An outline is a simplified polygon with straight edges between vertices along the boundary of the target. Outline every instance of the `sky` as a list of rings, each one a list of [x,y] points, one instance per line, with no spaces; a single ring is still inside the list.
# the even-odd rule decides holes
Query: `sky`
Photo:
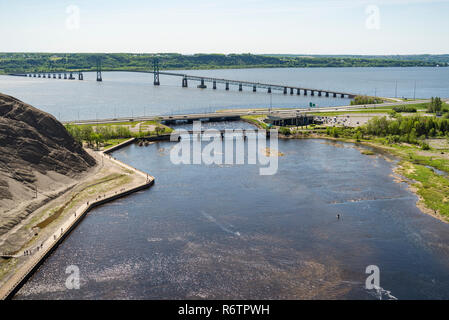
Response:
[[[290,0],[144,0],[91,0],[87,1],[45,0],[0,0],[0,52],[114,52],[153,53],[174,52],[186,54],[201,53],[256,53],[305,54],[449,54],[449,0]]]

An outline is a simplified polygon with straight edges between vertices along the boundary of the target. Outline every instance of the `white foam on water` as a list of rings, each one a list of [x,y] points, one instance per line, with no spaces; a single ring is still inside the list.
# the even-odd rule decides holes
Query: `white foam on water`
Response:
[[[222,224],[223,223],[218,222],[215,218],[208,214],[203,211],[201,211],[202,215],[211,222],[212,222],[218,226],[222,231],[235,235],[239,237],[241,236],[240,232],[231,230],[227,227]]]
[[[397,300],[399,299],[391,294],[391,292],[381,287],[380,287],[375,286],[374,289],[370,290],[368,292],[373,295],[378,299],[383,301],[384,295],[387,300]]]

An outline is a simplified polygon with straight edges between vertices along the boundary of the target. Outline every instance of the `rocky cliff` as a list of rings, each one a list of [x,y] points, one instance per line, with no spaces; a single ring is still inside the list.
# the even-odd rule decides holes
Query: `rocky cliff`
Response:
[[[36,206],[34,199],[49,197],[56,192],[60,192],[66,186],[72,183],[89,168],[95,165],[95,161],[68,133],[62,124],[51,115],[33,107],[11,96],[0,94],[0,235],[2,235],[27,216]]]

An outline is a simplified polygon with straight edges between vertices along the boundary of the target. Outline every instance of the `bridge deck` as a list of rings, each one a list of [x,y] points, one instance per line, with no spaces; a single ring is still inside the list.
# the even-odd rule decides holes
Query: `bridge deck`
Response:
[[[298,87],[289,85],[275,84],[271,84],[256,82],[235,80],[220,78],[209,77],[197,76],[190,75],[171,72],[159,72],[160,75],[176,76],[185,78],[189,80],[209,82],[209,83],[213,83],[213,82],[225,84],[227,83],[231,85],[241,85],[247,87],[265,88],[266,89],[270,88],[273,90],[284,90],[285,88],[289,89],[298,90],[306,90],[312,92],[321,92],[340,95],[346,95],[349,97],[353,97],[356,95],[351,93],[331,90],[310,88],[302,87]],[[153,71],[148,71],[148,73],[156,73]]]

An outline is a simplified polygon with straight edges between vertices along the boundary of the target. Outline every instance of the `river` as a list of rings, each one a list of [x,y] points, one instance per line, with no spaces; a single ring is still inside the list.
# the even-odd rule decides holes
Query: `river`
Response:
[[[232,86],[230,91],[225,91],[223,85],[218,84],[218,90],[206,89],[196,89],[197,82],[190,81],[189,88],[181,88],[181,78],[161,75],[161,86],[155,88],[152,83],[152,74],[121,72],[103,72],[103,82],[95,82],[96,73],[85,73],[84,81],[0,76],[0,92],[14,96],[36,107],[52,114],[62,121],[103,118],[128,117],[150,115],[189,113],[211,111],[227,108],[270,107],[296,108],[307,107],[311,101],[318,107],[347,105],[350,100],[341,98],[310,96],[285,95],[275,90],[271,97],[261,88],[256,94],[249,88],[244,88],[244,92],[238,92],[238,87]],[[432,96],[449,97],[449,68],[305,68],[241,69],[211,70],[181,70],[175,72],[231,79],[298,86],[388,97],[428,98]]]
[[[93,210],[48,259],[18,293],[15,299],[269,299],[449,299],[449,225],[421,212],[415,205],[416,199],[404,183],[395,182],[392,176],[393,161],[380,155],[364,156],[355,145],[323,140],[279,140],[279,149],[284,155],[279,158],[278,174],[261,177],[257,165],[176,165],[171,162],[169,154],[174,143],[162,142],[143,147],[131,145],[115,152],[113,156],[156,177],[153,187]],[[65,288],[66,267],[76,265],[80,271],[80,290],[69,290]],[[366,269],[371,264],[380,269],[380,289],[365,289]]]

